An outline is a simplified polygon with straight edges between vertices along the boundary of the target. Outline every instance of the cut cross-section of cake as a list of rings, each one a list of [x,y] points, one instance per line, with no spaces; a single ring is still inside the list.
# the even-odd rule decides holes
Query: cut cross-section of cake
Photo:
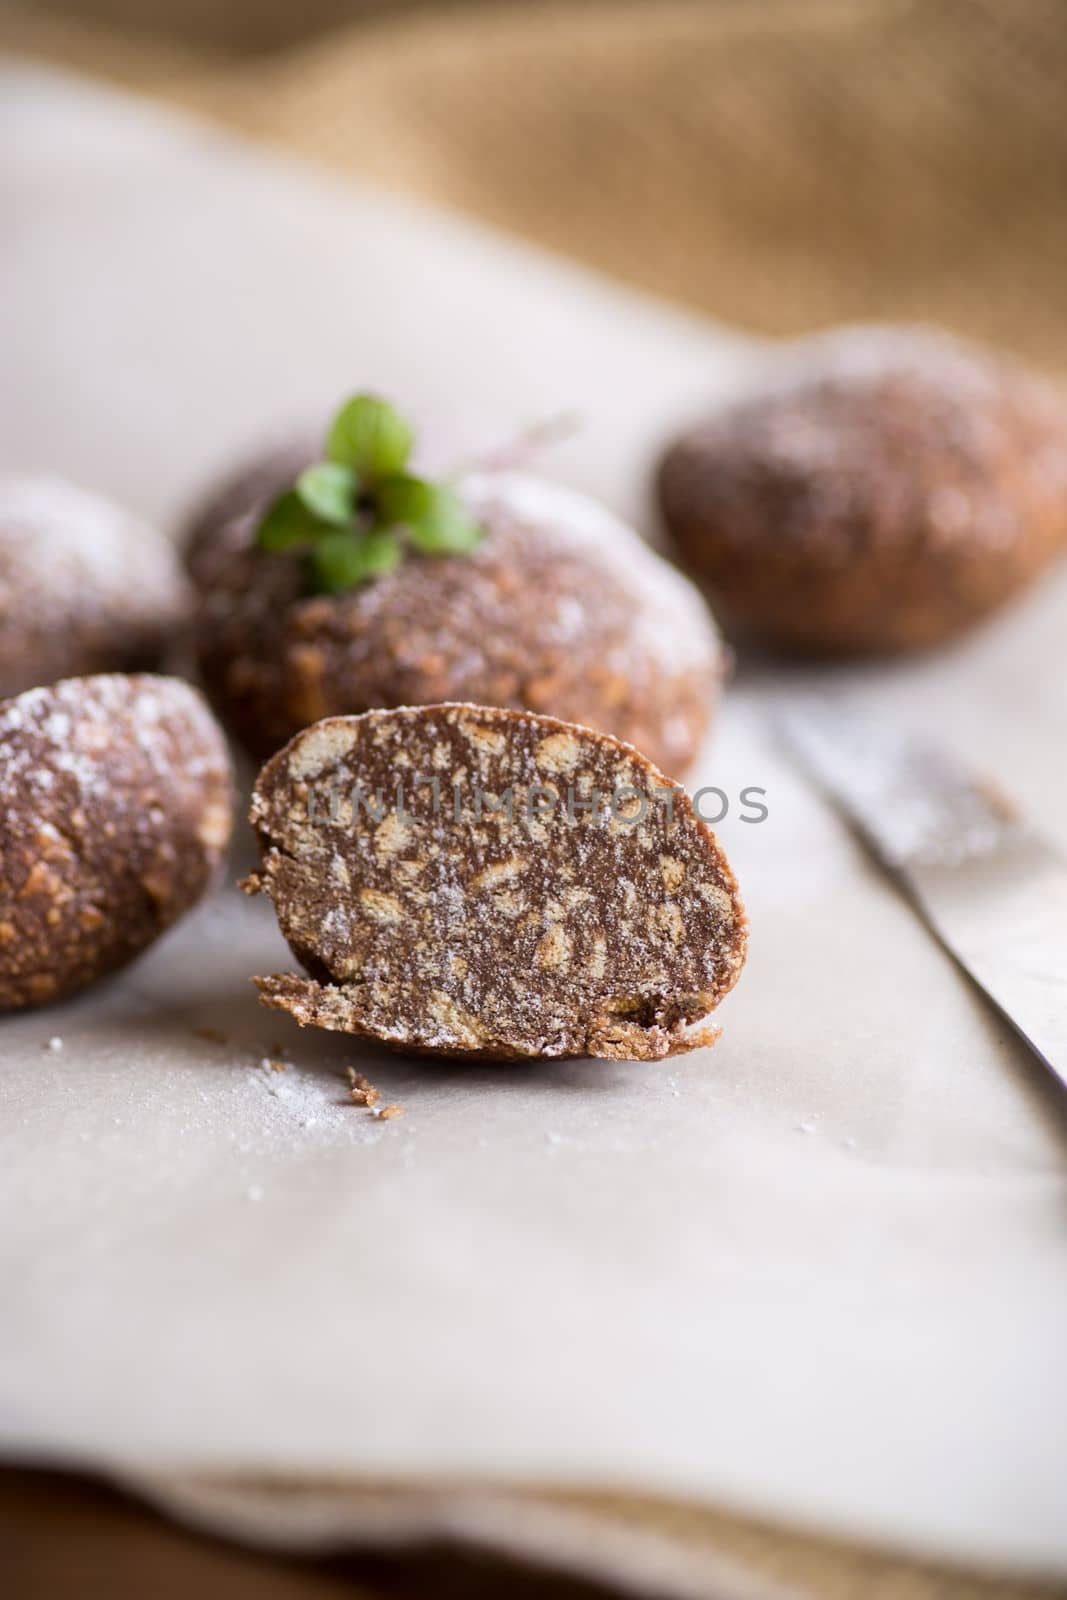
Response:
[[[263,867],[245,886],[270,896],[284,936],[306,973],[256,979],[263,1000],[301,1023],[375,1038],[409,1051],[501,1060],[546,1057],[661,1058],[712,1041],[706,1019],[735,983],[744,961],[747,927],[734,876],[716,840],[683,791],[631,746],[589,729],[530,713],[465,704],[446,704],[327,719],[300,733],[263,768],[255,787],[251,815],[260,843]]]

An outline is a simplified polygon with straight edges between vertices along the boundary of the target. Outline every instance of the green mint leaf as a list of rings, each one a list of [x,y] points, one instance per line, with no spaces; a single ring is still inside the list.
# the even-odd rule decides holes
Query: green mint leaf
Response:
[[[335,416],[326,443],[326,459],[301,471],[293,487],[274,501],[259,524],[256,537],[259,548],[272,552],[305,551],[311,589],[339,595],[396,568],[411,551],[437,556],[468,554],[486,535],[452,487],[432,483],[405,471],[413,440],[409,425],[388,402],[367,393],[352,396]]]
[[[422,520],[430,513],[435,492],[432,485],[419,478],[409,474],[396,474],[383,479],[374,492],[374,501],[379,523],[384,526],[410,525]]]
[[[456,493],[446,486],[422,485],[427,492],[425,506],[418,518],[408,522],[409,539],[413,547],[422,553],[431,555],[464,554],[471,552],[483,539],[483,530],[471,516]]]
[[[330,531],[312,546],[311,559],[315,583],[320,592],[339,594],[391,570],[398,565],[402,557],[402,550],[396,537],[385,530],[373,530],[364,534],[346,531]]]
[[[295,550],[312,544],[327,531],[327,526],[310,510],[296,490],[289,490],[280,495],[271,505],[261,520],[256,535],[256,544],[261,549],[276,553]]]
[[[296,492],[305,507],[320,519],[334,526],[345,527],[356,515],[356,500],[359,489],[359,478],[351,468],[335,462],[321,462],[308,467],[299,476],[295,486]]]
[[[352,468],[367,486],[391,475],[401,473],[406,465],[413,443],[412,431],[395,409],[380,398],[362,393],[348,400],[334,418],[328,434],[326,449],[328,461]]]
[[[403,560],[403,549],[395,534],[383,528],[373,528],[362,536],[362,547],[366,570],[369,577],[379,576],[395,569]]]

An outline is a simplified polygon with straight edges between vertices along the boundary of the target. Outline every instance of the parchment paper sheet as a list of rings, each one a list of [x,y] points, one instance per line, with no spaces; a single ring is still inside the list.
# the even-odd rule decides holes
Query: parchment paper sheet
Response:
[[[119,982],[67,1007],[2,1023],[0,1422],[4,1452],[100,1461],[118,1470],[338,1474],[353,1480],[613,1488],[705,1500],[963,1559],[1067,1574],[1067,1121],[1063,1104],[773,747],[767,711],[801,681],[754,667],[741,674],[694,783],[767,789],[768,821],[720,827],[752,914],[752,956],[714,1048],[658,1067],[586,1063],[492,1070],[417,1064],[290,1028],[257,1007],[247,976],[290,965],[267,906],[223,892]],[[757,347],[462,222],[372,192],[348,189],[73,79],[9,69],[2,91],[0,312],[4,340],[0,466],[56,469],[170,521],[213,470],[263,431],[325,412],[349,388],[377,386],[417,412],[440,455],[468,453],[560,408],[582,412],[586,427],[548,466],[647,524],[646,470],[663,435],[757,358]],[[847,684],[872,710],[931,729],[997,778],[1066,843],[1067,576],[1063,574],[971,642],[927,662],[853,673]],[[345,1101],[344,1066],[359,1064],[408,1114],[383,1125]],[[259,1064],[280,1043],[294,1064],[283,1074]],[[226,1045],[194,1036],[203,1025],[225,1030]]]

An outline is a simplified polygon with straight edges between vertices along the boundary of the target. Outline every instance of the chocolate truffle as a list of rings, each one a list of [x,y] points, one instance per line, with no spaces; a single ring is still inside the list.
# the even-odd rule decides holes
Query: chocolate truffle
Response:
[[[161,666],[187,623],[191,595],[173,548],[164,536],[104,498],[59,479],[44,477],[0,478],[0,697],[68,676]]]
[[[683,560],[705,583],[726,626],[802,652],[828,655],[916,650],[956,636],[1026,586],[1067,546],[1067,405],[1053,386],[1013,361],[922,328],[856,327],[787,347],[754,389],[687,433],[666,453],[658,477],[663,514]]]
[[[255,757],[271,754],[298,730],[325,716],[385,707],[459,700],[543,712],[601,729],[637,745],[669,773],[678,774],[692,761],[713,714],[725,662],[716,629],[697,590],[615,516],[583,495],[536,477],[506,472],[470,475],[459,485],[463,501],[487,533],[476,549],[461,556],[412,556],[394,570],[339,595],[307,595],[301,558],[264,552],[251,544],[254,524],[219,553],[209,581],[203,581],[197,646],[203,680],[225,723]]]
[[[66,680],[0,703],[0,1012],[43,1004],[82,989],[131,961],[202,896],[218,870],[231,828],[231,779],[224,738],[199,694],[183,682],[165,677],[107,675]]]
[[[697,817],[687,796],[635,749],[603,734],[549,717],[466,704],[402,709],[326,720],[300,733],[264,767],[255,786],[251,815],[260,843],[263,870],[245,886],[268,894],[287,942],[309,976],[289,975],[257,979],[263,1001],[302,1023],[366,1036],[411,1051],[499,1060],[576,1056],[653,1060],[710,1042],[715,1032],[699,1025],[734,985],[745,959],[746,923],[732,872],[709,828]]]

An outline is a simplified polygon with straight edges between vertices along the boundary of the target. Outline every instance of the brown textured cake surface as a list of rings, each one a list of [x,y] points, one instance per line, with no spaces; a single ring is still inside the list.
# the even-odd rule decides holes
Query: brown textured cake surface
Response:
[[[803,651],[826,654],[901,651],[931,645],[958,633],[1015,594],[1067,547],[1067,401],[1053,386],[1015,363],[936,331],[918,328],[855,327],[788,346],[756,388],[683,436],[666,454],[659,472],[660,499],[667,524],[686,565],[704,581],[727,625]]]
[[[339,596],[306,597],[300,557],[269,555],[251,545],[251,528],[223,549],[203,586],[197,645],[203,679],[223,719],[255,757],[271,754],[298,730],[323,717],[392,706],[462,700],[547,713],[602,729],[635,744],[673,775],[682,772],[694,757],[713,713],[723,669],[723,655],[715,627],[696,589],[608,511],[576,492],[522,473],[470,475],[461,486],[465,499],[488,533],[472,556],[410,557],[397,570]]]
[[[747,930],[733,874],[709,828],[697,818],[686,795],[636,750],[614,739],[556,719],[483,706],[443,705],[329,719],[301,733],[265,766],[254,789],[251,818],[260,842],[263,870],[247,885],[270,896],[283,934],[306,973],[257,979],[264,1001],[306,1024],[368,1036],[409,1050],[494,1059],[582,1056],[653,1060],[709,1041],[709,1030],[694,1028],[734,985],[743,964]]]
[[[199,694],[183,682],[165,677],[102,675],[35,689],[0,704],[0,1012],[41,1004],[74,992],[129,962],[199,899],[215,875],[229,837],[232,811],[230,770],[223,736]]]
[[[0,698],[69,676],[161,666],[187,622],[192,597],[176,554],[165,536],[102,497],[53,477],[11,477],[0,479]]]

